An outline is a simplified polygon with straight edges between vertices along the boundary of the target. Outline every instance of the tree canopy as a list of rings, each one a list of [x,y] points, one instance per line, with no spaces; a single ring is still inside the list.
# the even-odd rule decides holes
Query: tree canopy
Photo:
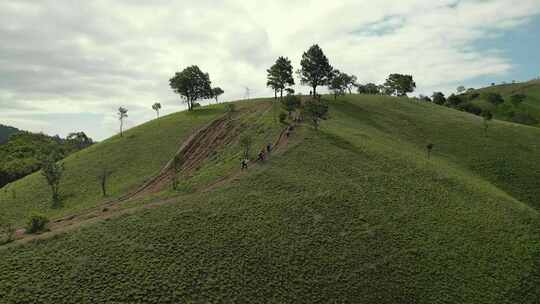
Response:
[[[363,94],[376,95],[380,94],[379,86],[377,84],[373,83],[368,83],[364,85],[359,84],[358,86],[357,84],[357,90],[359,94]]]
[[[405,96],[409,93],[412,93],[416,87],[416,85],[411,75],[391,74],[387,79],[385,83],[385,87],[393,94],[397,96]]]
[[[313,88],[313,93],[315,96],[317,87],[323,85],[328,85],[333,76],[332,74],[333,68],[329,63],[328,59],[323,52],[321,48],[317,45],[313,45],[302,55],[300,75],[302,84],[306,84]]]
[[[348,75],[339,71],[340,70],[334,70],[332,73],[332,77],[329,83],[328,89],[334,94],[334,99],[335,99],[340,95],[344,95],[346,90],[347,90],[350,80],[351,82],[351,77]]]
[[[217,103],[218,101],[218,97],[224,93],[224,90],[219,87],[216,87],[212,88],[212,95],[216,101]]]
[[[159,112],[162,106],[161,105],[159,102],[157,102],[153,104],[152,107],[153,110],[156,111],[157,116],[159,119]]]
[[[176,72],[175,76],[169,80],[171,88],[182,97],[184,102],[187,103],[189,111],[193,110],[194,103],[198,100],[213,97],[210,78],[208,73],[203,73],[198,66],[194,65],[186,68],[181,72]]]
[[[280,91],[281,98],[283,98],[283,92],[286,88],[295,84],[293,74],[293,68],[291,62],[288,58],[284,57],[279,57],[276,61],[267,71],[267,86],[272,88],[275,92]]]
[[[432,96],[432,99],[433,103],[440,105],[444,105],[446,103],[446,99],[444,94],[441,92],[434,92]]]

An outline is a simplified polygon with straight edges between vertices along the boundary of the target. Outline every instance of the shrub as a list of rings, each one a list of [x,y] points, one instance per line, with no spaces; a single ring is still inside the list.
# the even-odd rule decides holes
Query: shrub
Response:
[[[27,233],[35,233],[40,232],[45,230],[49,220],[46,216],[42,215],[43,214],[34,213],[28,218],[27,225],[26,229]]]
[[[15,234],[16,230],[14,226],[10,223],[6,221],[4,221],[0,219],[0,245],[8,243],[14,240],[15,238]]]
[[[282,111],[279,115],[279,119],[280,123],[285,123],[287,116],[287,114],[283,112]]]
[[[225,107],[228,117],[231,118],[233,114],[234,112],[235,114],[236,110],[235,104],[231,103],[229,103],[225,105]]]

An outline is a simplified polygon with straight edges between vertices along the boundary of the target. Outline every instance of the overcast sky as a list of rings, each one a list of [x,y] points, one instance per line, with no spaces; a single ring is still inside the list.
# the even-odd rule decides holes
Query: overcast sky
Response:
[[[174,72],[195,64],[209,74],[214,85],[225,89],[224,100],[244,99],[246,86],[251,89],[251,96],[269,96],[273,93],[266,88],[266,70],[278,56],[289,56],[296,70],[303,51],[315,43],[319,44],[335,68],[357,75],[361,82],[383,82],[387,75],[394,72],[412,74],[418,86],[417,93],[431,94],[435,90],[449,92],[459,85],[480,86],[496,80],[526,80],[540,75],[539,35],[540,0],[437,0],[263,1],[212,1],[208,0],[186,1],[142,0],[122,1],[0,0],[0,122],[23,129],[65,136],[69,132],[82,130],[95,139],[101,140],[117,132],[118,126],[115,110],[122,105],[129,109],[128,126],[133,126],[153,118],[152,103],[160,101],[166,114],[185,108],[167,85]],[[297,86],[295,90],[306,93],[310,88]]]

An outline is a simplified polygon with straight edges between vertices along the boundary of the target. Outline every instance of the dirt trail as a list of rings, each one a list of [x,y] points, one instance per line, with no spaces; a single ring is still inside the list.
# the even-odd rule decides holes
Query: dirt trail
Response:
[[[160,170],[157,175],[133,191],[117,199],[109,201],[80,213],[71,215],[50,221],[48,232],[38,235],[26,235],[24,229],[17,230],[15,244],[32,240],[46,238],[80,226],[86,223],[94,222],[100,219],[106,219],[143,209],[153,208],[177,200],[175,198],[153,201],[141,206],[123,208],[121,203],[150,194],[157,193],[169,186],[174,174],[173,158]],[[222,116],[192,134],[182,145],[175,155],[184,155],[184,160],[181,171],[183,176],[189,176],[216,150],[234,141],[240,132],[242,126],[226,116]],[[230,174],[197,190],[204,192],[209,191],[241,176],[247,172],[238,169]],[[289,137],[289,127],[285,127],[280,133],[273,145],[273,153],[279,152],[287,145]],[[256,164],[255,159],[250,162],[250,167]],[[267,108],[264,113],[268,112]]]

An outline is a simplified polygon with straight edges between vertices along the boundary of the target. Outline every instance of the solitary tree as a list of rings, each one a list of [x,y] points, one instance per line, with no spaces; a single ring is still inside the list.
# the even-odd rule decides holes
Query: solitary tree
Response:
[[[492,113],[489,111],[483,111],[481,114],[483,118],[484,131],[486,138],[488,135],[488,126],[489,121],[491,121],[493,117]]]
[[[127,109],[123,107],[119,107],[117,114],[120,122],[120,136],[123,137],[123,127],[124,119],[128,117],[128,111]]]
[[[174,77],[169,80],[171,88],[182,97],[183,101],[187,103],[189,111],[193,110],[194,103],[198,100],[213,97],[210,78],[208,73],[203,73],[198,66],[194,65],[186,68],[181,72],[177,72]]]
[[[411,75],[391,74],[387,79],[385,83],[385,87],[395,95],[398,96],[405,96],[409,93],[413,92],[416,87],[416,85]]]
[[[64,165],[56,162],[53,154],[51,156],[44,160],[42,164],[42,174],[46,180],[47,183],[51,189],[52,197],[53,207],[57,207],[60,203],[59,188],[60,183],[63,173],[64,169]]]
[[[434,92],[432,96],[433,103],[440,105],[444,105],[446,103],[446,99],[444,94],[441,92]]]
[[[458,94],[460,94],[466,91],[467,89],[463,86],[458,86],[456,90]]]
[[[240,144],[243,150],[244,158],[247,159],[249,158],[250,151],[252,143],[252,139],[250,135],[246,134],[240,138]]]
[[[162,107],[160,103],[158,102],[157,102],[153,104],[152,107],[152,108],[155,112],[156,110],[157,118],[159,118],[159,112]]]
[[[342,73],[342,78],[344,82],[345,86],[345,87],[349,93],[349,94],[353,94],[352,93],[353,88],[358,86],[357,79],[358,78],[354,75],[350,75],[345,73]]]
[[[218,102],[218,97],[224,93],[223,89],[222,89],[219,87],[214,87],[216,88],[212,88],[212,95],[216,101],[217,104]]]
[[[301,61],[301,68],[300,72],[301,78],[301,83],[306,84],[313,88],[313,95],[316,96],[316,88],[321,85],[328,85],[332,77],[332,71],[333,69],[324,53],[321,48],[317,45],[312,45],[303,55]]]
[[[430,159],[430,155],[434,146],[432,143],[428,143],[430,144],[426,145],[427,154],[427,158]]]
[[[276,61],[267,71],[267,86],[271,87],[275,90],[275,94],[279,90],[281,99],[283,99],[283,91],[290,86],[294,85],[293,68],[291,62],[288,58],[284,57],[279,57]]]
[[[309,120],[313,125],[317,131],[319,126],[321,119],[326,119],[328,112],[328,106],[323,100],[317,99],[311,99],[305,103],[304,107],[304,111],[305,115],[309,118]]]
[[[113,172],[107,169],[108,168],[103,168],[100,173],[98,177],[99,177],[100,184],[102,192],[102,196],[105,197],[107,196],[106,186],[107,184],[107,180],[112,173]]]
[[[328,89],[334,94],[334,99],[337,99],[337,96],[344,95],[347,88],[348,83],[349,79],[349,75],[342,73],[338,70],[334,70],[332,73],[332,77],[329,83]]]

